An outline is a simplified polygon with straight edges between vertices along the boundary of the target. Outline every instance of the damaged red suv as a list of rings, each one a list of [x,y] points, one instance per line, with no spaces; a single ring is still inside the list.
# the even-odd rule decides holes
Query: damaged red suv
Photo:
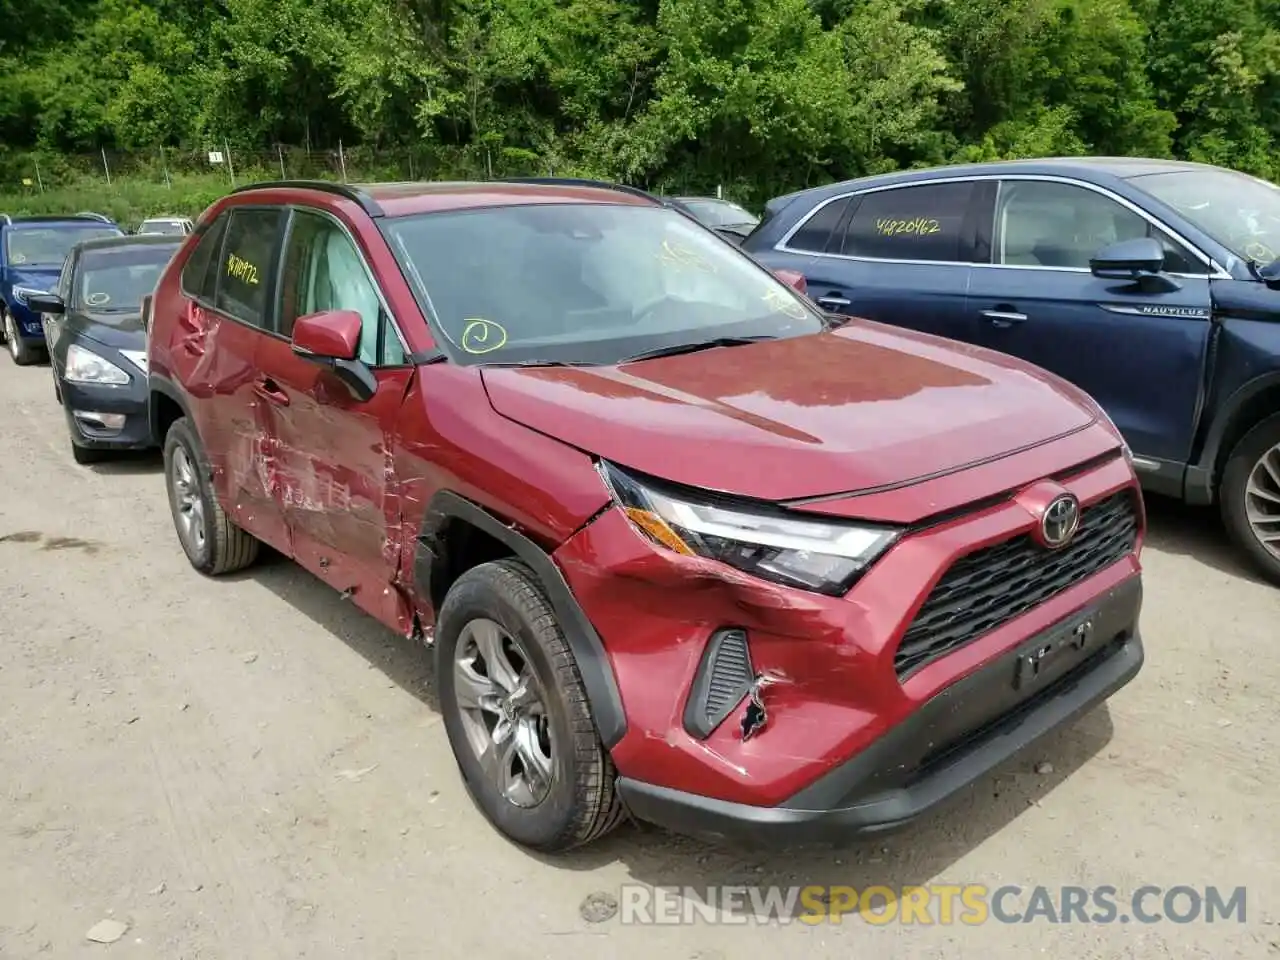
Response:
[[[150,410],[178,537],[194,568],[212,576],[250,565],[262,542],[290,557],[395,631],[434,646],[441,712],[463,779],[496,828],[526,846],[557,851],[600,837],[627,814],[690,834],[804,841],[882,830],[908,822],[1125,684],[1139,672],[1143,504],[1123,440],[1095,402],[1055,376],[995,353],[869,322],[834,320],[731,244],[651,196],[602,184],[515,182],[349,186],[292,182],[242,188],[208,209],[156,288],[149,351]]]

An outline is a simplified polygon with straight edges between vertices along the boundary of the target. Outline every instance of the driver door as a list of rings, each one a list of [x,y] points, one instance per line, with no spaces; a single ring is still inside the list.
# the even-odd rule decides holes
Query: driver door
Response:
[[[414,372],[371,272],[348,230],[329,214],[299,209],[292,212],[284,247],[274,335],[262,342],[257,355],[258,391],[271,418],[274,453],[281,480],[276,490],[297,561],[338,590],[348,592],[358,606],[392,626],[399,626],[400,607],[397,592],[387,590],[399,563],[397,528],[399,512],[393,463],[395,423]],[[293,354],[290,339],[296,318],[327,310],[354,310],[362,316],[363,326],[359,358],[373,370],[378,387],[374,397],[360,402],[328,369]]]
[[[1210,325],[1209,270],[1201,260],[1150,219],[1087,185],[1059,181],[1009,178],[1000,182],[991,248],[991,263],[974,265],[966,306],[978,323],[980,344],[1022,358],[1063,377],[1092,395],[1114,421],[1137,456],[1182,465],[1190,455]],[[1130,284],[1094,277],[1088,261],[1110,243],[1146,236],[1158,238],[1166,249],[1165,270],[1179,288],[1165,292],[1143,292]]]

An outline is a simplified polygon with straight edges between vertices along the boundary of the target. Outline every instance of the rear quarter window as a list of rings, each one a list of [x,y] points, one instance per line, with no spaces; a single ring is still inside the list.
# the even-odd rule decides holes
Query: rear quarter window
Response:
[[[828,251],[835,231],[852,201],[849,196],[832,200],[819,207],[804,220],[796,231],[786,242],[786,246],[792,250],[819,253]]]
[[[183,294],[190,299],[202,300],[212,304],[215,290],[217,273],[210,267],[221,260],[221,247],[229,214],[223,213],[202,232],[195,241],[195,247],[184,266],[180,278],[180,287]]]

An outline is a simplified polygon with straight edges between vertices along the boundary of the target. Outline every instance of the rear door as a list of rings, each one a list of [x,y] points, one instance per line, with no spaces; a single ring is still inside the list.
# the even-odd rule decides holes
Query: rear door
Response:
[[[832,238],[804,267],[810,295],[826,309],[960,340],[971,340],[976,334],[976,325],[964,309],[973,251],[974,228],[987,202],[982,185],[969,179],[894,185],[847,197]],[[803,237],[804,226],[782,246],[790,248],[796,237]]]
[[[1035,363],[1082,387],[1102,405],[1137,455],[1174,470],[1189,457],[1210,329],[1210,270],[1206,261],[1134,205],[1091,185],[1050,178],[1005,178],[1001,182],[992,225],[991,263],[973,268],[968,308],[981,333],[979,343]],[[1146,236],[1158,238],[1166,250],[1166,273],[1178,287],[1164,292],[1145,291],[1132,284],[1093,277],[1088,261],[1112,242]]]
[[[226,212],[205,233],[182,272],[183,306],[178,320],[172,360],[179,381],[191,398],[192,416],[212,468],[214,488],[233,521],[281,552],[290,553],[287,529],[272,486],[276,481],[270,425],[257,390],[256,352],[269,324],[276,261],[285,214],[279,207],[237,206]]]
[[[405,347],[361,249],[347,226],[327,212],[297,208],[292,214],[284,250],[274,335],[263,338],[257,357],[259,379],[255,382],[269,414],[277,474],[276,496],[290,532],[295,559],[385,623],[408,632],[410,613],[397,591],[389,589],[398,568],[400,509],[393,466],[395,425],[413,374]],[[354,309],[364,320],[359,358],[372,370],[379,388],[371,399],[359,402],[330,371],[293,354],[290,339],[296,318],[323,310]]]

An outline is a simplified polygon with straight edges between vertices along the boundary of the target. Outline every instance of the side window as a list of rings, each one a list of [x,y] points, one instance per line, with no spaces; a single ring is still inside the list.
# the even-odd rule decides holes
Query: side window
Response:
[[[1049,181],[1007,181],[1002,183],[996,209],[994,263],[1089,270],[1091,258],[1111,243],[1154,236],[1165,250],[1165,269],[1176,273],[1207,274],[1207,269],[1186,248],[1141,216],[1110,198],[1085,187]]]
[[[834,231],[839,225],[853,198],[847,197],[827,202],[807,218],[787,242],[786,246],[793,250],[819,253],[827,251]]]
[[[220,261],[220,251],[229,214],[224,213],[204,230],[183,269],[180,279],[180,287],[185,296],[194,299],[200,299],[212,303],[216,279],[216,271],[211,269],[213,264]]]
[[[872,259],[956,262],[965,259],[964,225],[975,185],[972,181],[898,187],[864,194],[848,225],[841,250],[843,254]]]
[[[64,303],[69,303],[72,287],[71,278],[73,271],[76,257],[68,256],[64,261],[57,285],[56,289],[56,293]]]
[[[306,212],[296,212],[287,243],[282,278],[279,333],[289,338],[298,317],[327,310],[355,310],[363,320],[359,358],[371,366],[399,365],[405,362],[404,352],[390,323],[383,313],[377,292],[359,253],[348,236],[330,218]]]
[[[212,273],[218,278],[213,302],[215,308],[245,323],[264,329],[269,329],[268,295],[274,258],[278,244],[283,211],[278,209],[246,208],[232,210],[220,259]]]

